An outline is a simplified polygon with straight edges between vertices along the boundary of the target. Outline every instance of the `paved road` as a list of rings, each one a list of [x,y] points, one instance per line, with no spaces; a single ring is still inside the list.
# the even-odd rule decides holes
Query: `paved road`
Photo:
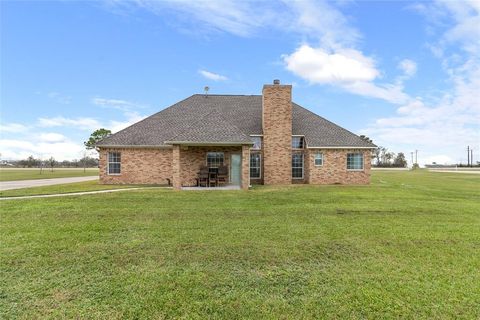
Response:
[[[428,170],[431,172],[438,172],[453,173],[457,173],[474,174],[480,174],[480,171],[478,170]]]
[[[45,186],[70,183],[98,180],[100,178],[97,176],[88,176],[86,177],[76,177],[62,178],[44,179],[28,180],[8,181],[4,181],[0,182],[0,191],[15,189],[30,188],[30,187]]]
[[[83,192],[67,193],[59,194],[37,195],[27,196],[5,197],[0,197],[0,201],[5,200],[31,199],[36,198],[43,198],[60,197],[79,196],[84,195],[97,194],[117,192],[137,190],[150,189],[162,189],[160,188],[169,189],[173,189],[170,187],[137,187],[135,188],[131,188],[115,189],[107,190],[89,191]]]

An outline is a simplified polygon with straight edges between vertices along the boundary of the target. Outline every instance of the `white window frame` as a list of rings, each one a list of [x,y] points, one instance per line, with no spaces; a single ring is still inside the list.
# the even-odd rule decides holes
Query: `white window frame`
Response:
[[[293,163],[292,164],[292,171],[291,175],[292,179],[304,179],[305,169],[304,153],[296,152],[297,153],[292,153],[292,162],[293,162],[293,158],[294,154],[301,154],[302,156],[302,167],[293,167]],[[302,176],[300,177],[293,177],[293,170],[295,168],[297,169],[300,168],[302,169]]]
[[[306,145],[305,138],[303,135],[292,135],[292,144],[291,146],[293,150],[301,150],[305,149]],[[294,148],[293,145],[293,140],[294,138],[298,138],[303,139],[303,146],[300,148]]]
[[[349,152],[348,154],[347,152],[346,163],[346,167],[347,171],[364,171],[365,162],[364,155],[363,153],[359,152]],[[362,168],[360,169],[349,169],[348,166],[348,161],[349,155],[360,155],[362,159]]]
[[[107,175],[121,175],[122,170],[121,165],[121,152],[115,151],[110,151],[112,152],[107,152]],[[117,162],[120,166],[120,173],[110,173],[110,166],[111,162],[113,164],[117,164]],[[110,154],[112,154],[113,153],[118,153],[119,155],[120,161],[116,162],[112,161],[110,161]]]
[[[324,163],[324,156],[323,152],[315,152],[314,157],[314,166],[318,167],[322,167]],[[319,156],[320,154],[321,164],[317,164],[316,162],[317,158],[317,156]]]
[[[259,168],[258,166],[259,172],[259,176],[257,177],[253,177],[251,176],[251,172],[249,172],[250,176],[250,179],[261,179],[262,175],[262,154],[258,152],[254,152],[250,154],[250,157],[253,155],[259,155],[260,157]],[[249,163],[251,169],[251,157],[249,160]],[[253,167],[253,168],[257,168],[258,167]]]
[[[209,168],[217,168],[223,165],[225,165],[225,156],[224,152],[207,152],[205,157],[206,165]],[[220,164],[216,167],[211,167],[208,162],[208,155],[212,153],[218,154],[222,154],[222,158],[223,160],[221,164]]]
[[[258,138],[260,141],[260,148],[255,148],[254,145],[252,146],[251,150],[261,150],[263,146],[263,136],[261,135],[250,135],[251,138]]]

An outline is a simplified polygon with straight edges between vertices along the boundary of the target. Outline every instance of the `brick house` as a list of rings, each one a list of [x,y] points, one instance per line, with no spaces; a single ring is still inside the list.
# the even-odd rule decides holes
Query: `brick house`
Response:
[[[175,189],[196,185],[200,167],[217,168],[222,165],[228,168],[228,183],[246,189],[253,183],[269,185],[299,183],[314,184],[369,184],[370,177],[371,150],[375,145],[296,104],[291,99],[292,85],[282,85],[276,79],[273,85],[264,85],[262,95],[212,95],[196,94],[104,139],[97,144],[100,156],[100,182],[107,184],[172,184]]]

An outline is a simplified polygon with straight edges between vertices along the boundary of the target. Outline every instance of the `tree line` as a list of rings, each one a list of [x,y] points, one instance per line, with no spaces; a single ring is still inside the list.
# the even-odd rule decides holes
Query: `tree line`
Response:
[[[98,159],[91,157],[86,156],[80,159],[69,160],[57,161],[54,157],[44,160],[36,158],[31,154],[28,158],[20,160],[14,160],[7,162],[11,165],[16,167],[27,168],[40,168],[40,167],[53,169],[54,167],[61,168],[91,168],[98,167]]]
[[[403,152],[395,153],[390,151],[385,147],[380,146],[372,151],[372,157],[375,161],[373,165],[375,167],[390,167],[403,168],[407,167],[407,161]]]

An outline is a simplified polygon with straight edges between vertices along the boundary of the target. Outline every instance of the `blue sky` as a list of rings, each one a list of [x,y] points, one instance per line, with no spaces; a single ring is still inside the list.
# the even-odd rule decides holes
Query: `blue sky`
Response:
[[[475,161],[480,159],[480,2],[468,1],[429,2],[303,1],[161,1],[50,1],[0,1],[1,123],[0,151],[2,159],[19,159],[32,154],[38,157],[62,159],[80,158],[83,152],[82,143],[95,128],[104,127],[116,131],[209,86],[210,93],[260,94],[262,85],[277,78],[293,85],[293,97],[297,103],[358,134],[368,134],[375,143],[406,154],[418,148],[420,163],[445,163],[466,162],[466,146],[473,146]]]

